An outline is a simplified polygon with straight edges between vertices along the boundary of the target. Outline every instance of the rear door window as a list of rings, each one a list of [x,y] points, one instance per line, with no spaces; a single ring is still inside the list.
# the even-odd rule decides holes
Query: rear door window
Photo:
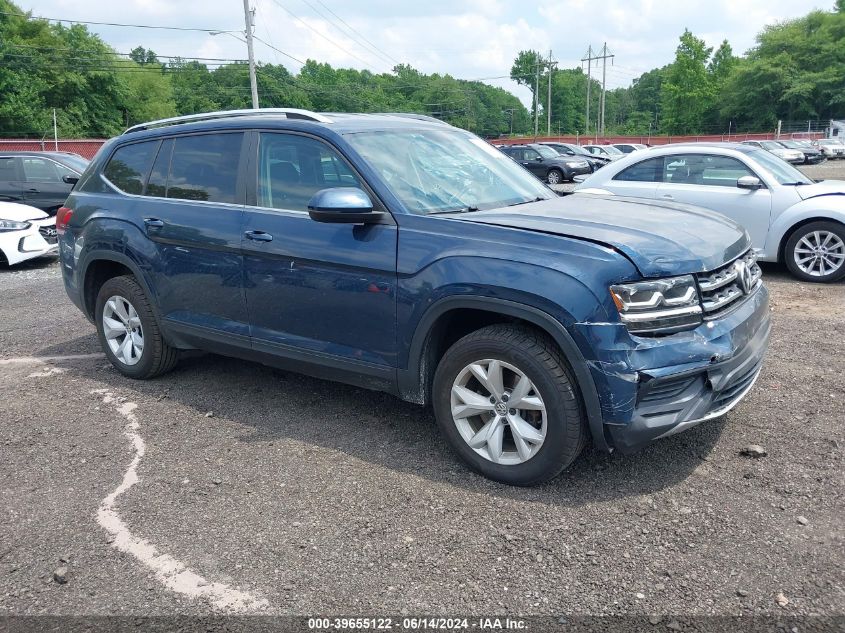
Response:
[[[664,159],[661,157],[657,158],[652,158],[635,164],[625,169],[615,176],[613,179],[618,181],[651,182],[661,182],[663,177],[663,167]]]
[[[147,176],[159,145],[159,140],[124,145],[115,151],[105,169],[103,174],[114,186],[126,193],[137,195],[142,194]]]
[[[19,175],[19,159],[15,157],[0,157],[0,181],[17,181],[21,179]]]
[[[166,197],[179,199],[238,204],[237,183],[240,154],[243,141],[243,133],[224,133],[181,137],[174,139],[169,174],[166,183]]]

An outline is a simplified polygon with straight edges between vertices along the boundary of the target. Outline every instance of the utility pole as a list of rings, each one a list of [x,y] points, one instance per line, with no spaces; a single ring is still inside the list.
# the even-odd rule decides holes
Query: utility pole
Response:
[[[248,58],[252,105],[252,109],[259,109],[259,104],[253,42],[253,14],[249,4],[249,0],[243,0],[246,34],[248,53]]]
[[[514,108],[510,108],[508,109],[504,109],[503,112],[508,112],[510,115],[510,134],[512,137],[513,133],[513,121],[515,109]]]
[[[538,93],[539,87],[540,61],[539,54],[535,66],[535,79],[534,102],[534,137],[538,136],[538,114],[539,100]]]
[[[547,136],[551,136],[551,102],[552,86],[553,70],[557,62],[553,62],[551,49],[550,48],[548,65],[549,69],[548,84],[547,109]]]
[[[54,107],[52,111],[53,115],[53,121],[54,141],[54,145],[55,151],[59,151],[58,145],[57,124],[56,114],[56,110]]]
[[[587,80],[586,103],[585,130],[585,136],[589,136],[590,114],[590,100],[591,78],[592,48],[590,44],[585,58],[582,58],[582,64],[585,60],[587,63]]]
[[[605,113],[606,91],[606,63],[608,58],[612,60],[615,56],[609,53],[606,42],[605,41],[602,51],[601,59],[603,60],[602,87],[601,102],[600,134],[604,137],[605,131]]]

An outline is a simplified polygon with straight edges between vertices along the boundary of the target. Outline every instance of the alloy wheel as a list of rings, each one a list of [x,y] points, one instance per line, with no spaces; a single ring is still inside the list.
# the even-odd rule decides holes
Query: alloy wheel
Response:
[[[103,308],[102,320],[104,336],[111,352],[122,363],[126,365],[134,365],[140,361],[144,347],[144,334],[139,315],[133,305],[125,297],[114,295],[107,300]]]
[[[833,232],[822,230],[806,233],[796,244],[793,253],[795,263],[799,269],[808,275],[815,277],[824,277],[839,271],[845,263],[845,244],[841,238]]]
[[[453,420],[463,440],[477,453],[489,461],[504,465],[516,465],[526,462],[535,456],[542,446],[546,437],[547,427],[546,408],[542,397],[535,385],[522,370],[508,363],[494,359],[484,359],[471,363],[459,372],[453,383],[451,391],[451,411]]]

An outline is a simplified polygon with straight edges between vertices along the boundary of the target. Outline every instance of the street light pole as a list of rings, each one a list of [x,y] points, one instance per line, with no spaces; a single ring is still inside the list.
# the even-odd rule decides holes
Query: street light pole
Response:
[[[252,12],[249,5],[249,0],[243,0],[244,12],[246,31],[246,37],[248,53],[248,58],[252,105],[252,109],[259,109],[259,104],[255,64],[253,42],[253,19]]]

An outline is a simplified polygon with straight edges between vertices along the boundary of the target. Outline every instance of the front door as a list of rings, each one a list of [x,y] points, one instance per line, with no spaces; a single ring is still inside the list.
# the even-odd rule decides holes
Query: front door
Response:
[[[664,177],[657,190],[656,199],[697,205],[724,214],[744,227],[748,232],[755,248],[763,248],[768,234],[772,204],[771,191],[765,186],[755,190],[741,189],[736,186],[738,179],[745,176],[758,176],[744,163],[735,157],[692,153],[665,157]]]
[[[545,179],[546,175],[546,168],[541,154],[532,148],[523,148],[523,159],[520,163],[541,179]]]
[[[359,177],[335,148],[317,138],[301,134],[264,132],[257,134],[251,154],[256,157],[253,180],[256,184],[255,205],[245,208],[243,240],[246,300],[254,348],[382,377],[396,367],[395,321],[397,276],[396,269],[397,228],[394,224],[360,225],[319,223],[309,218],[306,204],[318,190],[334,187],[365,187]]]

